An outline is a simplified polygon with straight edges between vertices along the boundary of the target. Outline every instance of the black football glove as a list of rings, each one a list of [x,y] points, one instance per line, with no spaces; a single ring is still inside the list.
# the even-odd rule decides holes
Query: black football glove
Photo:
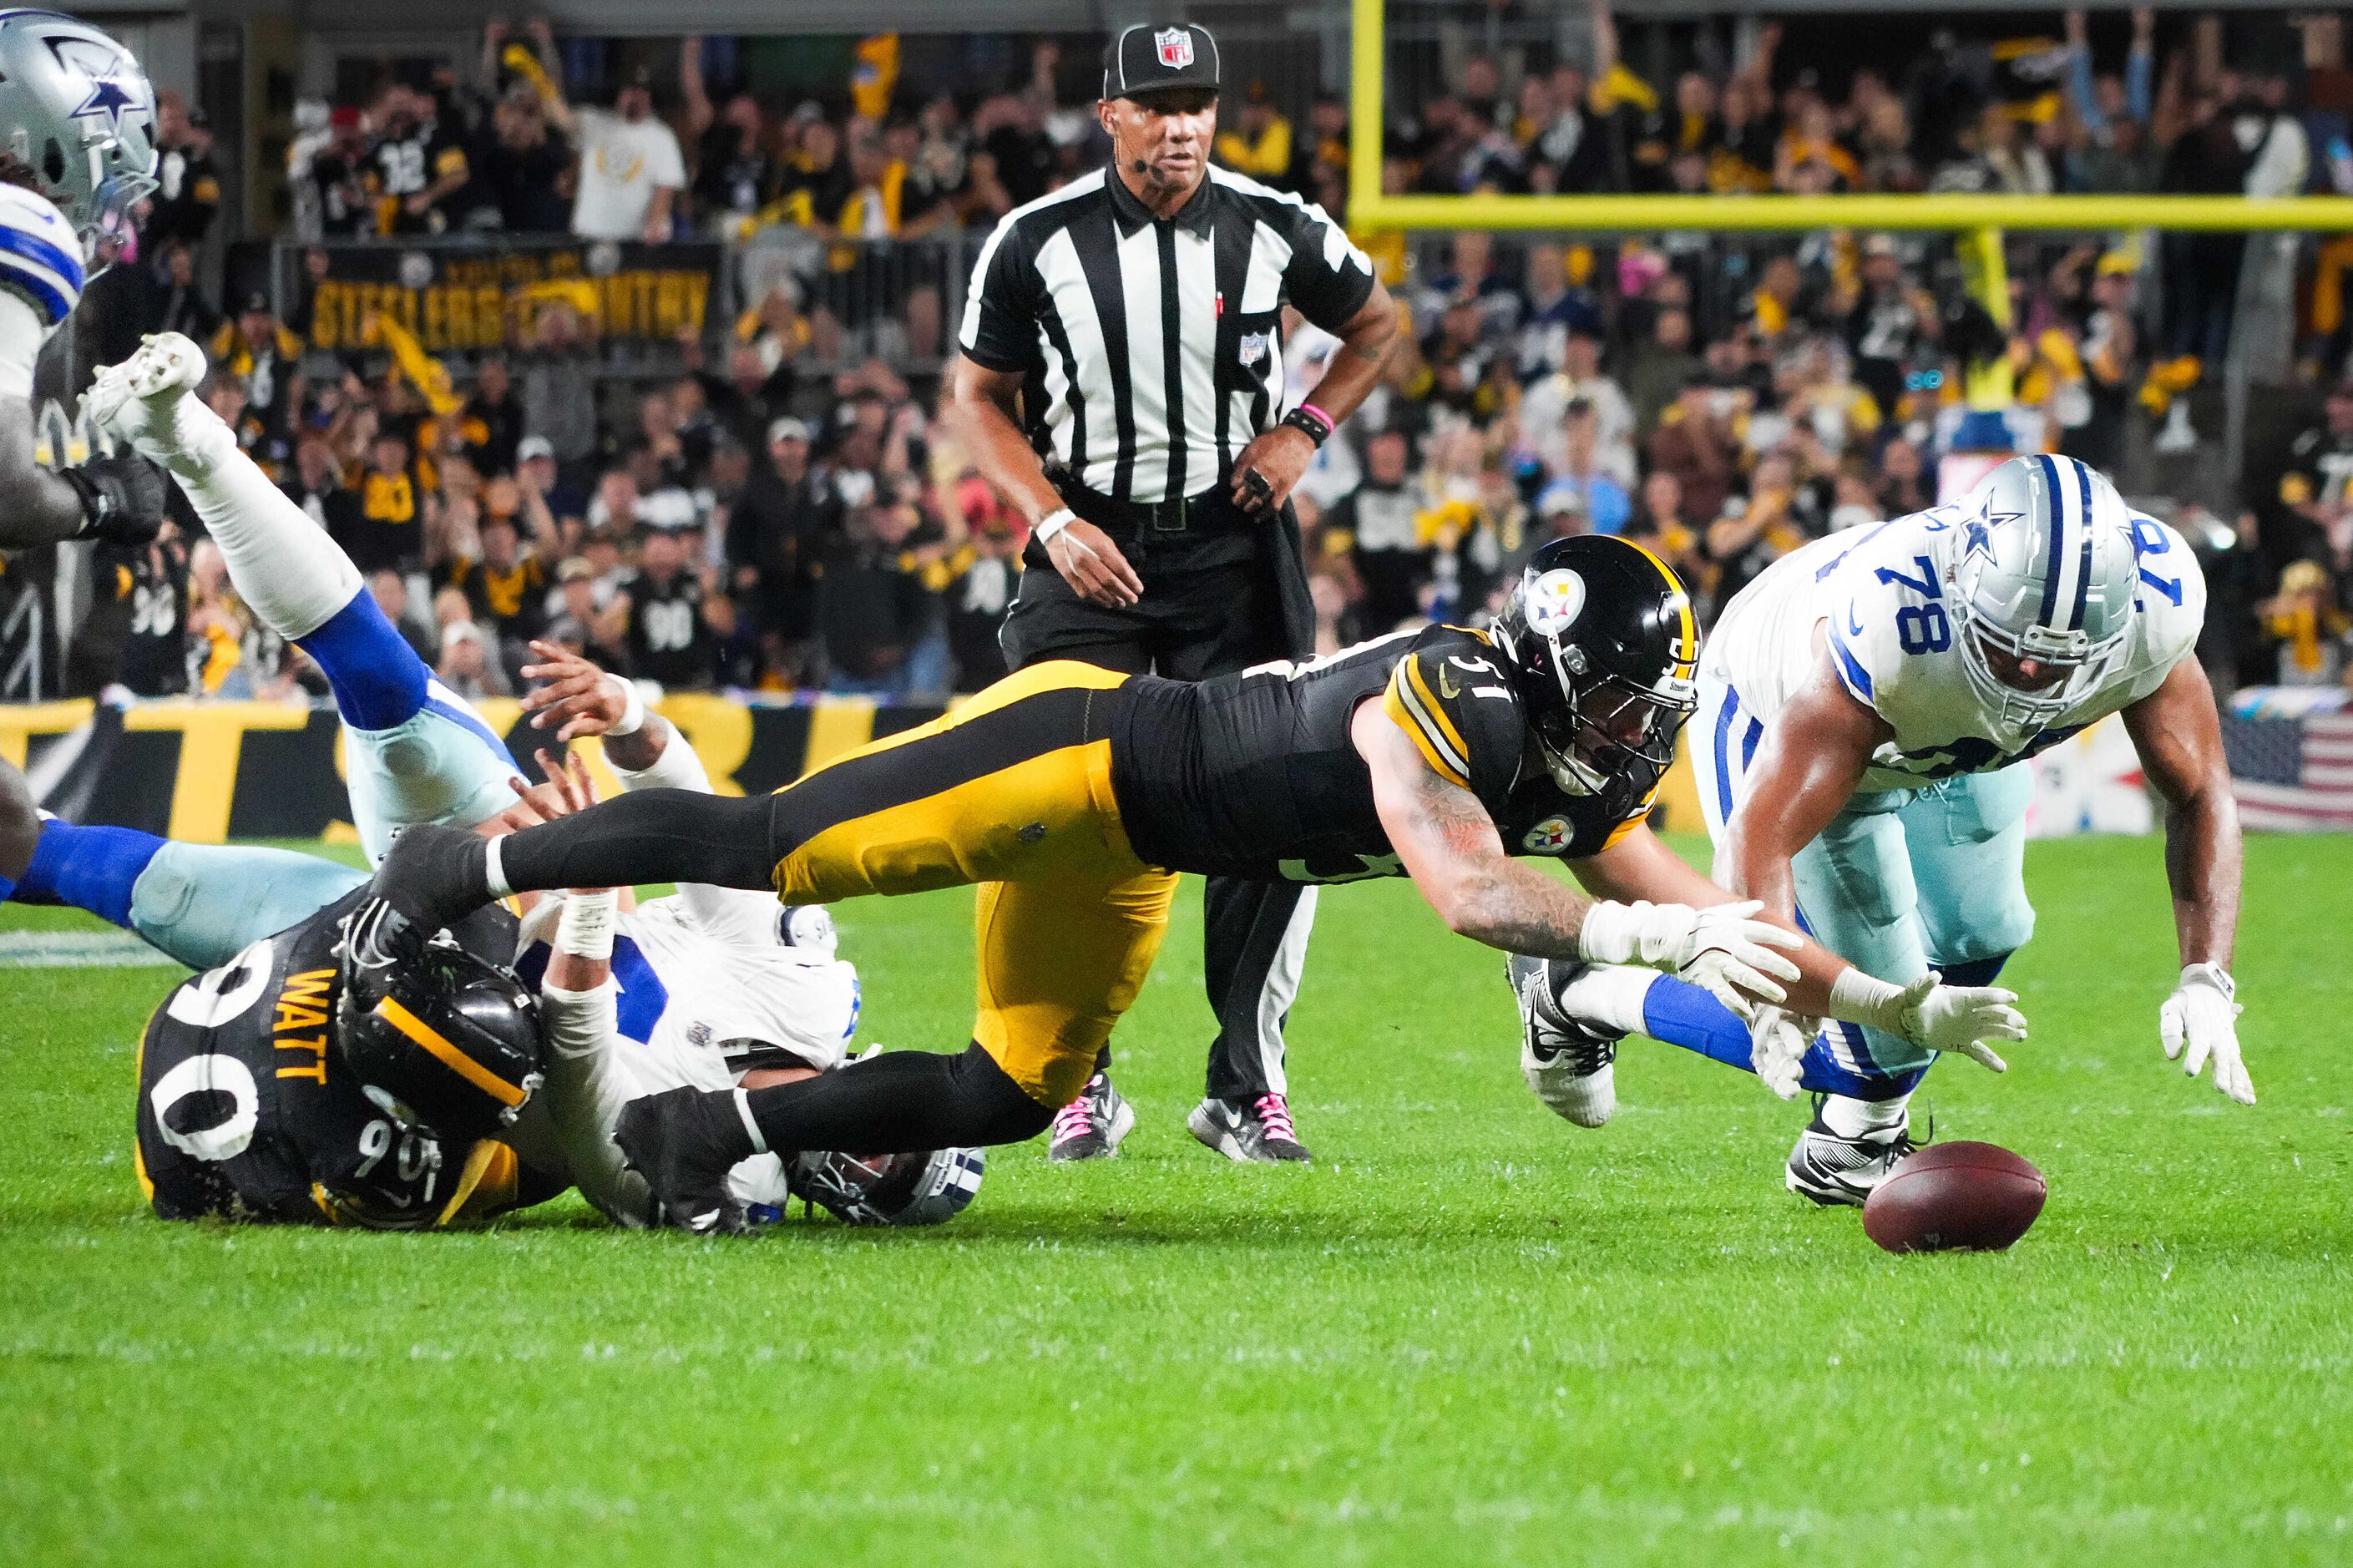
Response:
[[[142,457],[94,458],[80,466],[62,468],[58,474],[82,497],[85,521],[76,537],[134,545],[145,544],[154,539],[164,519],[166,484],[162,469]]]

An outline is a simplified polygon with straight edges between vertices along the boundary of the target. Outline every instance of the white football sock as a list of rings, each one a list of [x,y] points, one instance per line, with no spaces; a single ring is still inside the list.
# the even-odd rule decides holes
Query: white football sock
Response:
[[[237,591],[273,631],[290,640],[310,634],[350,603],[364,585],[354,565],[329,534],[275,485],[235,444],[225,425],[202,406],[179,411],[184,428],[206,421],[227,438],[227,451],[206,432],[205,463],[173,466],[174,474],[222,552]]]
[[[1881,1133],[1904,1122],[1910,1096],[1906,1094],[1884,1100],[1870,1101],[1837,1095],[1826,1096],[1820,1114],[1824,1124],[1836,1137],[1852,1140]]]
[[[1596,964],[1560,991],[1561,1007],[1574,1017],[1621,1034],[1641,1034],[1646,1030],[1644,1005],[1650,987],[1663,976],[1658,970],[1625,965]]]

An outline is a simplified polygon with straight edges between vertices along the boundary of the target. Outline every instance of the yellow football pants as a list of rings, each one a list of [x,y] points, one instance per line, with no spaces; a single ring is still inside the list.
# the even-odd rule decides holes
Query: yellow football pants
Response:
[[[779,842],[794,845],[775,868],[776,891],[786,903],[828,903],[849,898],[977,884],[977,1016],[973,1037],[1033,1099],[1057,1108],[1078,1097],[1117,1018],[1133,1002],[1162,940],[1176,879],[1137,859],[1118,816],[1102,698],[1129,678],[1089,665],[1060,660],[1030,667],[998,682],[946,717],[854,751],[777,794],[774,821]]]

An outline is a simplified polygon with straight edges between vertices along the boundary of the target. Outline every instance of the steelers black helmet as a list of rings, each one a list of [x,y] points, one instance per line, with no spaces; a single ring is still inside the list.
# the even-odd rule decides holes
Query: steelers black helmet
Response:
[[[1613,811],[1631,811],[1672,763],[1677,733],[1696,706],[1695,670],[1699,639],[1688,594],[1672,570],[1651,552],[1616,537],[1593,535],[1548,542],[1530,559],[1493,628],[1548,770],[1565,793],[1599,797]]]
[[[449,1143],[494,1135],[512,1121],[541,1082],[545,1056],[535,996],[510,971],[462,950],[445,938],[427,946],[420,962],[396,970],[380,999],[364,1005],[347,985],[338,1008],[337,1044],[344,1062],[371,1100],[404,1124],[426,1130]]]

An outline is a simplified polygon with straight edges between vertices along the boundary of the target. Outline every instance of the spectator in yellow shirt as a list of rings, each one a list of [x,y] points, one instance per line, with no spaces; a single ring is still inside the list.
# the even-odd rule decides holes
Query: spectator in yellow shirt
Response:
[[[1289,177],[1293,160],[1293,130],[1291,122],[1276,108],[1263,81],[1251,81],[1233,129],[1219,132],[1213,146],[1217,160],[1232,170],[1265,183],[1280,185]]]

